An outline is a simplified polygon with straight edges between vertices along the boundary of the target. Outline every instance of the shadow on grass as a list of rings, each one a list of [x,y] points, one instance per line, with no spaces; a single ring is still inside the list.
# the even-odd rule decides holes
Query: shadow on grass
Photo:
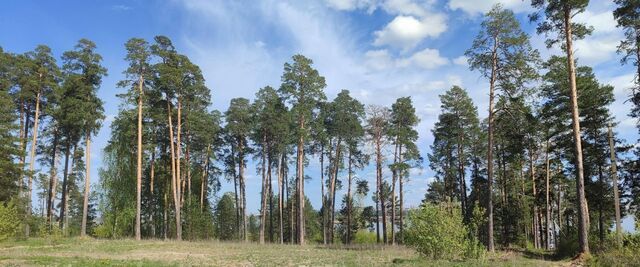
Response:
[[[552,251],[537,250],[523,249],[509,249],[509,251],[512,251],[520,254],[524,257],[530,259],[542,260],[547,261],[562,261],[568,259],[567,257],[560,256],[555,253]]]
[[[406,247],[400,246],[396,246],[394,247],[386,245],[378,244],[352,244],[348,245],[344,244],[331,244],[329,245],[318,245],[314,247],[319,249],[340,250],[353,250],[357,251],[372,250],[377,250],[396,249],[400,248],[402,249]]]

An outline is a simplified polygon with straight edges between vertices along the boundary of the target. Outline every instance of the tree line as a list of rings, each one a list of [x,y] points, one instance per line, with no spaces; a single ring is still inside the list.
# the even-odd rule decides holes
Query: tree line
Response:
[[[0,201],[19,207],[25,236],[62,230],[65,235],[91,235],[109,237],[197,239],[213,238],[280,243],[352,243],[361,231],[374,232],[377,243],[394,244],[404,241],[405,218],[404,187],[411,177],[411,170],[423,166],[416,127],[420,120],[410,97],[400,97],[389,107],[362,104],[344,89],[331,101],[325,96],[326,80],[313,66],[313,60],[297,54],[284,64],[280,86],[259,88],[254,99],[232,98],[226,111],[211,110],[211,92],[199,67],[178,51],[169,38],[157,35],[152,41],[132,37],[125,45],[128,65],[118,86],[123,89],[120,108],[111,123],[111,136],[105,149],[96,190],[90,191],[91,142],[105,119],[103,101],[96,95],[107,72],[93,42],[84,38],[71,50],[63,53],[60,66],[45,44],[21,55],[0,50],[0,155],[1,182]],[[531,0],[536,11],[528,17],[547,38],[548,47],[559,46],[564,54],[542,59],[512,11],[496,4],[483,18],[480,30],[465,54],[470,68],[488,80],[488,118],[480,119],[476,105],[464,89],[456,85],[440,96],[441,112],[432,130],[434,138],[427,160],[436,177],[425,194],[424,203],[456,203],[466,224],[482,225],[475,234],[492,252],[498,243],[503,246],[532,244],[538,248],[559,248],[563,241],[577,239],[580,253],[590,253],[589,240],[594,236],[602,244],[615,222],[618,245],[621,241],[621,216],[636,212],[640,187],[636,179],[639,150],[617,138],[613,128],[617,123],[607,107],[614,102],[613,87],[599,83],[591,67],[580,65],[573,52],[573,42],[589,35],[593,28],[571,20],[586,9],[588,0]],[[639,67],[640,47],[638,40],[640,4],[633,1],[617,0],[614,16],[626,35],[618,47],[623,63]],[[255,171],[261,179],[259,215],[247,213],[248,160],[256,163]],[[321,207],[314,209],[305,194],[305,186],[320,183]],[[640,77],[632,91],[630,116],[637,119],[640,113]],[[375,188],[355,173],[370,165],[375,169]],[[40,214],[34,214],[33,199],[34,186],[39,188]],[[219,195],[223,180],[233,185],[233,191]],[[304,173],[313,160],[320,166],[317,174]],[[368,194],[375,206],[363,205]],[[344,188],[347,193],[339,199],[337,195]]]

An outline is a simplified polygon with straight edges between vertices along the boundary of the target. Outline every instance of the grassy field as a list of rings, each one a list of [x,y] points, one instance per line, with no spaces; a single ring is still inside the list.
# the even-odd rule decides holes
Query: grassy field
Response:
[[[215,241],[187,242],[148,240],[137,242],[133,240],[102,240],[73,238],[57,240],[37,239],[0,243],[0,266],[182,266],[471,266],[556,266],[567,265],[567,262],[544,261],[537,255],[531,256],[521,253],[514,252],[489,255],[486,259],[460,262],[432,261],[422,258],[411,249],[402,247],[372,247],[330,248],[310,245],[304,246],[280,245],[261,245],[249,243],[227,243]]]

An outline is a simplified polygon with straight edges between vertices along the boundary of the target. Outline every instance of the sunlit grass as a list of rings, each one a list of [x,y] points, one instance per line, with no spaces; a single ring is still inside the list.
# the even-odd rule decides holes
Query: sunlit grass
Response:
[[[57,240],[47,239],[33,239],[0,243],[0,265],[19,266],[25,265],[82,266],[247,266],[551,266],[558,265],[558,262],[547,262],[534,258],[528,258],[521,254],[496,254],[480,260],[452,262],[442,261],[430,261],[421,257],[412,249],[400,246],[392,247],[369,246],[357,247],[326,247],[315,245],[307,245],[303,246],[270,244],[262,245],[251,243],[208,241],[173,241],[151,240],[136,241],[127,239],[117,240],[101,240],[86,238],[66,238]]]

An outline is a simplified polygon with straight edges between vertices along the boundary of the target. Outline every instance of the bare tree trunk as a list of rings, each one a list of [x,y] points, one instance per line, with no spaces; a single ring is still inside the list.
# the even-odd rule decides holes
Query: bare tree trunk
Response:
[[[458,164],[460,185],[461,205],[461,210],[463,218],[465,218],[467,213],[468,206],[467,201],[466,185],[465,176],[465,160],[464,151],[462,147],[462,143],[464,142],[464,136],[462,132],[462,127],[460,127],[459,141],[457,145],[458,153]]]
[[[487,224],[488,230],[487,229],[488,239],[488,251],[493,252],[495,251],[494,237],[493,202],[493,132],[494,102],[494,93],[497,74],[497,55],[498,39],[496,35],[494,39],[494,45],[492,55],[492,68],[490,82],[489,104],[488,127],[488,138],[487,161],[487,170],[488,186],[487,193],[488,203],[487,208],[488,220]]]
[[[66,143],[65,160],[65,166],[63,175],[62,192],[61,206],[59,218],[59,224],[60,228],[64,228],[64,222],[66,207],[64,203],[66,203],[67,194],[67,190],[68,172],[69,168],[68,168],[70,149],[70,140],[66,140],[67,144]]]
[[[351,214],[352,196],[351,192],[352,180],[352,160],[351,149],[349,149],[348,156],[348,181],[347,202],[347,221],[346,238],[346,243],[349,244],[351,243]]]
[[[538,219],[538,212],[539,214],[537,203],[537,192],[535,174],[535,167],[534,163],[535,159],[534,153],[535,153],[531,147],[529,147],[530,159],[530,168],[532,185],[533,209],[533,224],[534,244],[535,248],[540,248],[542,243],[541,240],[541,236],[539,235],[541,226],[540,227],[540,222]]]
[[[572,111],[573,131],[575,150],[576,180],[576,188],[578,205],[578,220],[579,252],[582,254],[589,254],[590,250],[588,240],[589,224],[588,220],[589,212],[585,195],[585,189],[583,167],[583,163],[580,126],[580,119],[578,103],[575,68],[573,53],[572,37],[571,16],[570,7],[566,3],[564,6],[564,23],[566,43],[567,61],[569,72],[569,79],[571,92],[570,96]]]
[[[208,184],[209,157],[211,148],[211,144],[208,144],[207,149],[206,155],[205,156],[203,169],[203,173],[201,181],[200,203],[200,208],[201,212],[203,211],[204,203],[204,199],[205,199],[207,194],[208,194],[207,190]]]
[[[191,207],[191,196],[192,192],[191,187],[191,167],[189,143],[189,138],[187,138],[185,146],[185,161],[187,188],[187,199],[189,207]]]
[[[242,234],[245,242],[248,242],[247,227],[246,201],[246,196],[245,192],[246,192],[244,172],[244,143],[241,139],[239,142],[239,181],[241,201],[241,205],[242,225],[243,225],[242,230]]]
[[[304,167],[303,163],[304,159],[304,138],[301,134],[298,141],[297,154],[297,169],[298,191],[298,219],[299,223],[298,232],[298,241],[300,245],[305,245],[305,227],[304,208],[305,204],[304,189]],[[299,119],[301,133],[305,131],[305,123],[304,118]]]
[[[142,75],[139,76],[138,87],[139,94],[138,98],[137,139],[137,163],[136,176],[137,180],[136,205],[136,213],[135,236],[136,241],[141,239],[141,232],[140,228],[141,220],[141,202],[142,180],[142,149],[143,151],[142,142],[142,103],[143,87],[144,79]]]
[[[180,210],[180,195],[179,188],[180,184],[178,178],[179,174],[176,174],[176,162],[177,164],[176,149],[174,143],[174,137],[170,103],[167,99],[169,128],[171,156],[172,181],[171,181],[174,203],[176,211],[175,213],[176,231],[176,239],[181,240],[182,238]]]
[[[262,169],[261,167],[262,175],[262,180],[261,203],[261,211],[260,209],[261,215],[260,222],[259,243],[264,245],[265,237],[266,211],[267,193],[267,183],[266,178],[267,180],[266,169],[266,135],[263,134],[263,137],[261,161]]]
[[[376,169],[378,185],[377,184],[378,192],[378,200],[380,204],[382,216],[382,231],[383,243],[386,244],[388,243],[387,236],[387,229],[386,208],[385,199],[383,193],[383,184],[382,169],[382,165],[381,136],[378,135],[376,145]]]
[[[336,145],[336,154],[334,160],[334,171],[331,178],[331,210],[329,226],[329,231],[330,243],[333,243],[334,239],[335,214],[335,207],[336,191],[337,177],[339,172],[340,160],[342,156],[341,153],[341,138],[338,138]]]
[[[404,171],[406,170],[401,170],[398,175],[399,191],[399,234],[401,239],[400,241],[401,243],[404,238],[403,234],[404,226],[403,216],[404,206],[404,201],[403,180],[405,175]],[[402,149],[402,145],[400,145],[398,154],[399,162],[401,163],[403,162]]]
[[[169,204],[167,198],[167,194],[165,190],[164,195],[163,215],[163,239],[165,240],[167,239],[168,225],[168,208]]]
[[[324,175],[324,144],[321,145],[320,154],[320,174],[321,196],[321,201],[322,218],[321,225],[323,233],[323,244],[326,245],[327,243],[327,231],[326,226],[327,222],[326,218],[327,213],[326,208],[325,186]]]
[[[546,168],[546,177],[545,196],[545,200],[546,204],[545,209],[546,212],[545,217],[545,232],[546,238],[545,249],[550,250],[550,233],[549,229],[550,217],[551,216],[550,212],[550,200],[549,196],[550,190],[550,170],[549,147],[549,141],[547,138],[545,154]]]
[[[33,136],[30,154],[30,166],[28,182],[27,197],[27,216],[28,220],[31,217],[32,209],[31,201],[32,197],[32,193],[34,169],[35,161],[35,156],[39,126],[40,96],[40,91],[37,92],[36,99],[36,103],[34,121]],[[30,236],[30,227],[29,223],[25,223],[25,236],[28,237]],[[40,74],[40,78],[43,76]]]
[[[284,152],[283,155],[279,158],[278,171],[278,192],[279,194],[278,198],[279,228],[280,244],[284,244],[284,237],[283,214],[283,201],[284,185],[283,181],[284,177],[283,178]]]
[[[154,195],[155,163],[155,148],[154,146],[151,150],[150,174],[150,180],[149,185],[151,198],[150,203],[151,209],[149,212],[149,216],[151,228],[151,234],[152,238],[156,238],[156,225],[154,222],[154,217],[157,206],[157,204],[156,199],[152,196]]]
[[[615,146],[613,138],[612,127],[611,122],[608,125],[608,135],[610,151],[611,176],[612,177],[614,194],[615,221],[616,225],[616,239],[618,247],[622,247],[622,232],[621,219],[620,204],[618,187],[617,170],[617,163],[616,159]]]
[[[47,224],[50,232],[53,222],[53,213],[54,201],[56,196],[57,178],[57,168],[56,168],[58,160],[58,156],[57,152],[58,146],[58,140],[59,136],[58,129],[55,125],[54,133],[54,137],[52,147],[51,164],[50,162],[51,167],[50,172],[50,180],[48,193],[47,208]]]
[[[268,154],[267,159],[268,163],[267,165],[268,185],[269,191],[268,189],[269,209],[269,239],[271,243],[274,243],[274,222],[273,217],[274,219],[273,212],[273,190],[272,185],[273,187],[272,176],[272,166],[273,164],[272,159],[272,155]],[[271,148],[269,144],[268,147],[267,151],[271,151]]]
[[[81,236],[86,236],[86,230],[88,207],[89,198],[90,184],[90,160],[91,134],[89,131],[86,136],[86,155],[85,166],[86,164],[85,170],[86,174],[85,181],[84,200],[83,205],[83,214],[81,226]]]
[[[396,165],[398,162],[398,138],[396,137],[394,156],[394,167],[392,171],[392,175],[393,175],[392,179],[391,192],[391,219],[390,217],[391,225],[391,240],[392,245],[396,245],[396,238],[394,225],[395,225],[396,212],[395,193],[395,188],[396,182],[398,178],[397,176]]]

